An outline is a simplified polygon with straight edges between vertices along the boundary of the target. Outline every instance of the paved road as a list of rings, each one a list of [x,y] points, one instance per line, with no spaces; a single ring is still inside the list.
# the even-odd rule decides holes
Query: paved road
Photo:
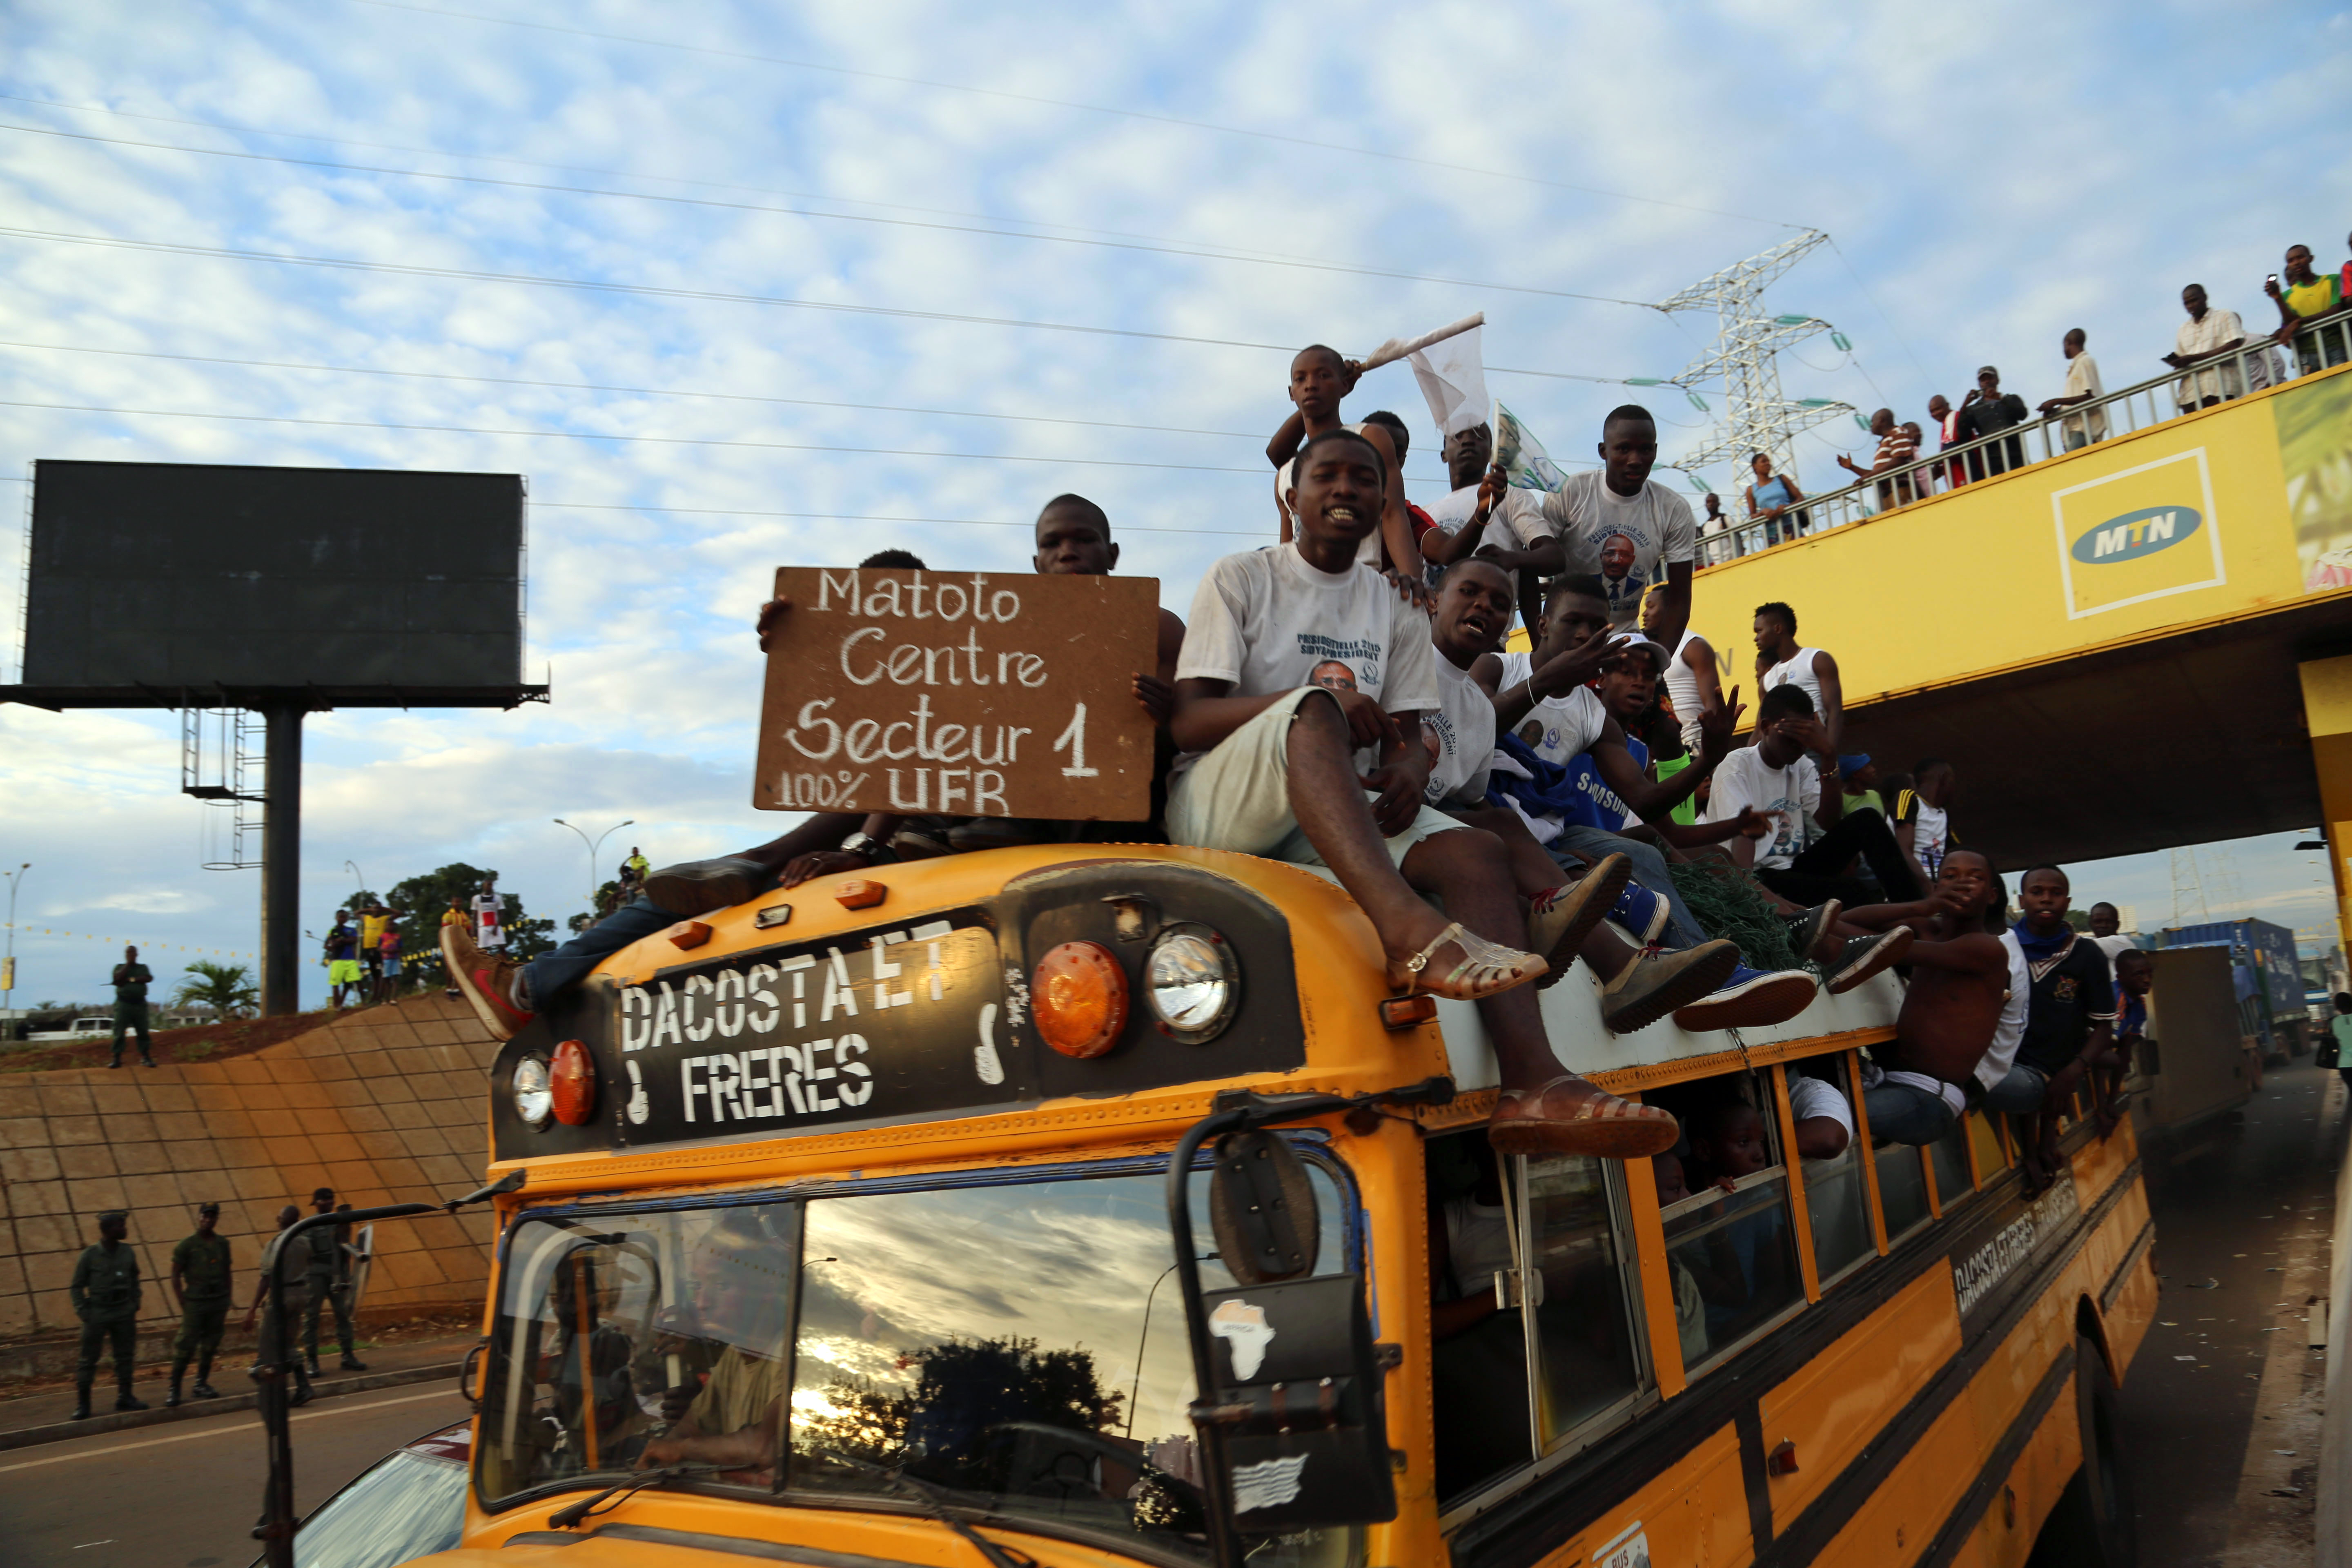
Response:
[[[261,1503],[262,1434],[253,1413],[244,1413],[0,1453],[0,1568],[244,1568],[258,1552],[249,1532]],[[324,1400],[294,1415],[298,1507],[307,1510],[383,1454],[417,1436],[465,1418],[467,1407],[448,1383]]]
[[[2336,1160],[2346,1144],[2347,1092],[2336,1075],[2304,1062],[2271,1072],[2240,1120],[2210,1123],[2171,1151],[2150,1150],[2145,1167],[2157,1228],[2156,1267],[2163,1281],[2157,1319],[2122,1392],[2138,1514],[2142,1568],[2309,1563],[2316,1468],[2318,1389],[2325,1357],[2307,1344],[2308,1297],[2325,1293]]]

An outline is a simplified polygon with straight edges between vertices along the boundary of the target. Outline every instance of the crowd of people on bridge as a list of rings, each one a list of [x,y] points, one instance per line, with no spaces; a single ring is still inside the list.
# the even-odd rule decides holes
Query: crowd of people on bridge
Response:
[[[2064,371],[2062,392],[2033,405],[2002,386],[1999,367],[1985,364],[1957,405],[1940,392],[1930,397],[1925,409],[1937,445],[1927,447],[1927,428],[1882,406],[1867,423],[1878,444],[1866,464],[1841,454],[1835,461],[1860,479],[1876,479],[1874,500],[1881,512],[2021,468],[2027,462],[2021,437],[2011,433],[2035,416],[2059,419],[2057,444],[2069,452],[2107,438],[2109,420],[2099,406],[2067,414],[2075,405],[2096,404],[2108,395],[2084,328],[2066,330],[2060,345]],[[2263,285],[2279,317],[2275,326],[2249,329],[2238,312],[2211,305],[2203,284],[2189,283],[2179,296],[2184,314],[2173,349],[2158,361],[2181,374],[2172,387],[2172,400],[2181,414],[2221,404],[2284,381],[2282,350],[2296,354],[2301,374],[2344,363],[2352,343],[2352,259],[2333,271],[2318,269],[2311,247],[2299,243],[2287,247],[2281,270]],[[1777,470],[1769,454],[1750,458],[1750,481],[1742,487],[1743,512],[1737,518],[1721,514],[1711,493],[1703,544],[1711,563],[1801,537],[1815,525],[1793,475]],[[2311,327],[2336,322],[2333,331],[2314,333]]]
[[[2105,954],[2070,935],[2063,873],[2035,867],[2020,885],[2025,917],[2007,930],[2005,884],[1952,830],[1956,769],[1933,757],[1897,775],[1843,751],[1843,675],[1832,653],[1801,643],[1796,607],[1766,603],[1753,616],[1753,726],[1732,658],[1687,626],[1700,535],[1689,501],[1655,480],[1657,422],[1637,405],[1612,409],[1599,430],[1601,467],[1545,493],[1508,486],[1487,424],[1458,422],[1441,439],[1453,491],[1426,509],[1408,502],[1400,476],[1411,433],[1392,412],[1342,417],[1360,367],[1318,344],[1295,356],[1287,392],[1294,409],[1267,448],[1277,476],[1275,543],[1218,560],[1197,588],[1188,620],[1159,610],[1154,668],[1134,672],[1131,691],[1161,736],[1152,826],[826,814],[734,855],[648,870],[630,900],[557,951],[524,964],[445,925],[450,974],[493,1032],[508,1037],[617,950],[687,918],[819,876],[1002,845],[1148,837],[1321,867],[1352,895],[1380,937],[1393,989],[1475,1003],[1500,1069],[1488,1137],[1496,1151],[1649,1158],[1685,1144],[1675,1116],[1564,1071],[1538,994],[1582,963],[1606,1028],[1624,1034],[1668,1018],[1685,1031],[1777,1026],[1898,965],[1911,977],[1895,1034],[1859,1088],[1874,1136],[1925,1144],[1944,1138],[1973,1102],[2014,1113],[2040,1180],[2055,1156],[2055,1124],[2084,1073],[2113,1062],[2116,1016]],[[1038,512],[1033,564],[1039,574],[1108,574],[1119,562],[1109,517],[1090,500],[1065,493]],[[907,551],[883,551],[862,568],[928,569]],[[762,648],[793,606],[777,600],[758,619]],[[1506,647],[1517,616],[1529,646]]]

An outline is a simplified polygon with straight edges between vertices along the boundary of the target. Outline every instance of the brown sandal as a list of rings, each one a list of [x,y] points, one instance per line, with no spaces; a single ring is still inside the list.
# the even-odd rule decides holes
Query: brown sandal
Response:
[[[1672,1149],[1681,1134],[1676,1119],[1663,1108],[1635,1103],[1611,1094],[1579,1077],[1567,1074],[1533,1089],[1504,1089],[1499,1095],[1488,1128],[1490,1144],[1500,1154],[1565,1154],[1623,1160],[1648,1157]]]
[[[1479,1001],[1540,977],[1548,967],[1541,957],[1496,944],[1466,931],[1458,921],[1446,926],[1419,952],[1401,964],[1391,963],[1387,976],[1391,988],[1410,994],[1426,994],[1460,1001]],[[1432,980],[1427,972],[1434,952],[1451,942],[1465,954],[1463,960],[1442,976]]]

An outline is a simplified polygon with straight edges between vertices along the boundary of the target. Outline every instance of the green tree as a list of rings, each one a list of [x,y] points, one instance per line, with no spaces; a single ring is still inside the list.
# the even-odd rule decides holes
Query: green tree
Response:
[[[497,871],[459,862],[395,883],[386,902],[401,914],[404,951],[420,959],[405,974],[418,986],[444,986],[448,983],[438,954],[438,929],[453,897],[463,900],[467,909],[486,877],[496,878]],[[501,921],[509,935],[508,955],[525,961],[553,950],[555,922],[551,919],[530,919],[520,895],[501,889]]]
[[[174,1005],[204,1005],[212,1007],[222,1019],[240,1016],[257,1006],[258,992],[247,966],[217,964],[205,960],[188,963],[185,973],[193,978],[183,980],[174,999]]]

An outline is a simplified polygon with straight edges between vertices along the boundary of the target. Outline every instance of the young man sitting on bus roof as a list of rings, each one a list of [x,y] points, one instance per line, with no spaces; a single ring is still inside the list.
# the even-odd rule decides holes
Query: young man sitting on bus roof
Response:
[[[2101,1139],[2107,1137],[2118,1123],[2128,1098],[2124,1089],[2135,1047],[2145,1043],[2148,1016],[2146,1002],[2153,985],[2153,961],[2148,952],[2134,946],[2121,949],[2110,957],[2118,1012],[2109,1049],[2091,1062],[2098,1099],[2097,1120]]]
[[[2063,1160],[2058,1140],[2058,1119],[2090,1062],[2107,1052],[2116,1014],[2113,981],[2107,960],[2093,942],[2075,932],[2065,919],[2072,889],[2063,870],[2048,865],[2032,868],[2021,881],[2019,900],[2023,916],[2009,934],[2024,958],[2030,994],[2021,1036],[2011,1070],[1986,1093],[1987,1108],[2034,1121],[2021,1151],[2027,1191],[2035,1193],[2049,1185]]]
[[[1444,568],[1433,630],[1441,702],[1422,731],[1433,757],[1424,797],[1432,806],[1501,838],[1519,892],[1530,901],[1530,942],[1550,968],[1536,984],[1541,990],[1564,976],[1574,957],[1580,955],[1605,982],[1601,997],[1603,1021],[1612,1031],[1630,1032],[1710,994],[1736,966],[1737,954],[1728,942],[1707,942],[1664,954],[1625,942],[1599,922],[1622,900],[1632,864],[1622,853],[1555,861],[1509,806],[1488,804],[1488,780],[1496,733],[1491,697],[1469,674],[1474,666],[1498,645],[1509,627],[1515,584],[1507,569],[1480,555]],[[1581,879],[1563,886],[1562,871]]]
[[[1843,919],[1867,929],[1891,930],[1905,925],[1918,934],[1905,955],[1913,971],[1891,1043],[1873,1048],[1876,1079],[1865,1083],[1863,1099],[1873,1139],[1915,1145],[1933,1144],[1949,1132],[1967,1106],[1964,1086],[1991,1047],[2009,998],[2009,954],[1997,932],[2001,910],[1996,897],[2000,883],[1985,856],[1957,848],[1946,856],[1930,899],[1848,910]]]
[[[640,896],[549,953],[524,964],[478,950],[463,925],[444,925],[440,940],[447,973],[486,1026],[500,1040],[520,1029],[541,1005],[580,982],[609,955],[687,917],[742,903],[776,884],[791,888],[817,876],[863,868],[897,859],[887,844],[900,819],[894,815],[814,814],[773,841],[730,856],[670,866],[650,872]],[[1043,574],[1109,574],[1119,556],[1105,513],[1090,500],[1066,494],[1047,502],[1036,521],[1034,565]],[[1134,694],[1164,731],[1172,698],[1173,670],[1185,629],[1181,621],[1163,608],[1158,612],[1157,668],[1133,677]],[[860,568],[929,570],[921,559],[904,550],[886,550],[861,561]],[[774,600],[761,606],[757,625],[762,652],[786,604]]]
[[[1168,826],[1171,841],[1327,866],[1371,921],[1396,988],[1476,1002],[1496,1053],[1502,1088],[1489,1130],[1498,1151],[1638,1157],[1671,1145],[1677,1132],[1671,1115],[1622,1100],[1558,1068],[1529,983],[1546,971],[1544,958],[1518,948],[1528,934],[1501,840],[1428,808],[1423,797],[1431,768],[1421,729],[1442,704],[1427,618],[1378,575],[1357,565],[1358,546],[1379,523],[1388,474],[1379,450],[1355,433],[1327,429],[1303,446],[1289,500],[1297,529],[1292,543],[1225,557],[1211,567],[1198,589],[1179,669],[1171,735],[1183,751],[1169,784]],[[1358,689],[1335,690],[1310,683],[1318,665],[1345,663]],[[1444,915],[1420,895],[1424,890],[1444,900]]]
[[[1633,884],[1622,895],[1612,918],[1640,944],[1695,949],[1711,940],[1676,890],[1664,857],[1653,843],[1622,834],[1624,807],[1661,821],[1712,772],[1726,753],[1738,710],[1736,689],[1730,704],[1707,718],[1703,758],[1663,784],[1646,776],[1632,754],[1622,729],[1590,682],[1622,667],[1630,653],[1612,642],[1606,599],[1596,579],[1582,575],[1564,578],[1553,585],[1525,674],[1517,674],[1519,660],[1494,654],[1481,659],[1472,673],[1491,688],[1499,726],[1511,730],[1538,762],[1564,771],[1586,756],[1595,785],[1607,788],[1616,804],[1617,826],[1602,826],[1597,815],[1575,820],[1591,797],[1572,787],[1562,793],[1558,809],[1529,812],[1510,785],[1493,792],[1520,815],[1555,858],[1625,855],[1633,863]],[[1768,1026],[1797,1016],[1817,994],[1813,978],[1802,970],[1767,972],[1748,968],[1736,959],[1713,990],[1675,1010],[1676,1025],[1687,1030]]]

